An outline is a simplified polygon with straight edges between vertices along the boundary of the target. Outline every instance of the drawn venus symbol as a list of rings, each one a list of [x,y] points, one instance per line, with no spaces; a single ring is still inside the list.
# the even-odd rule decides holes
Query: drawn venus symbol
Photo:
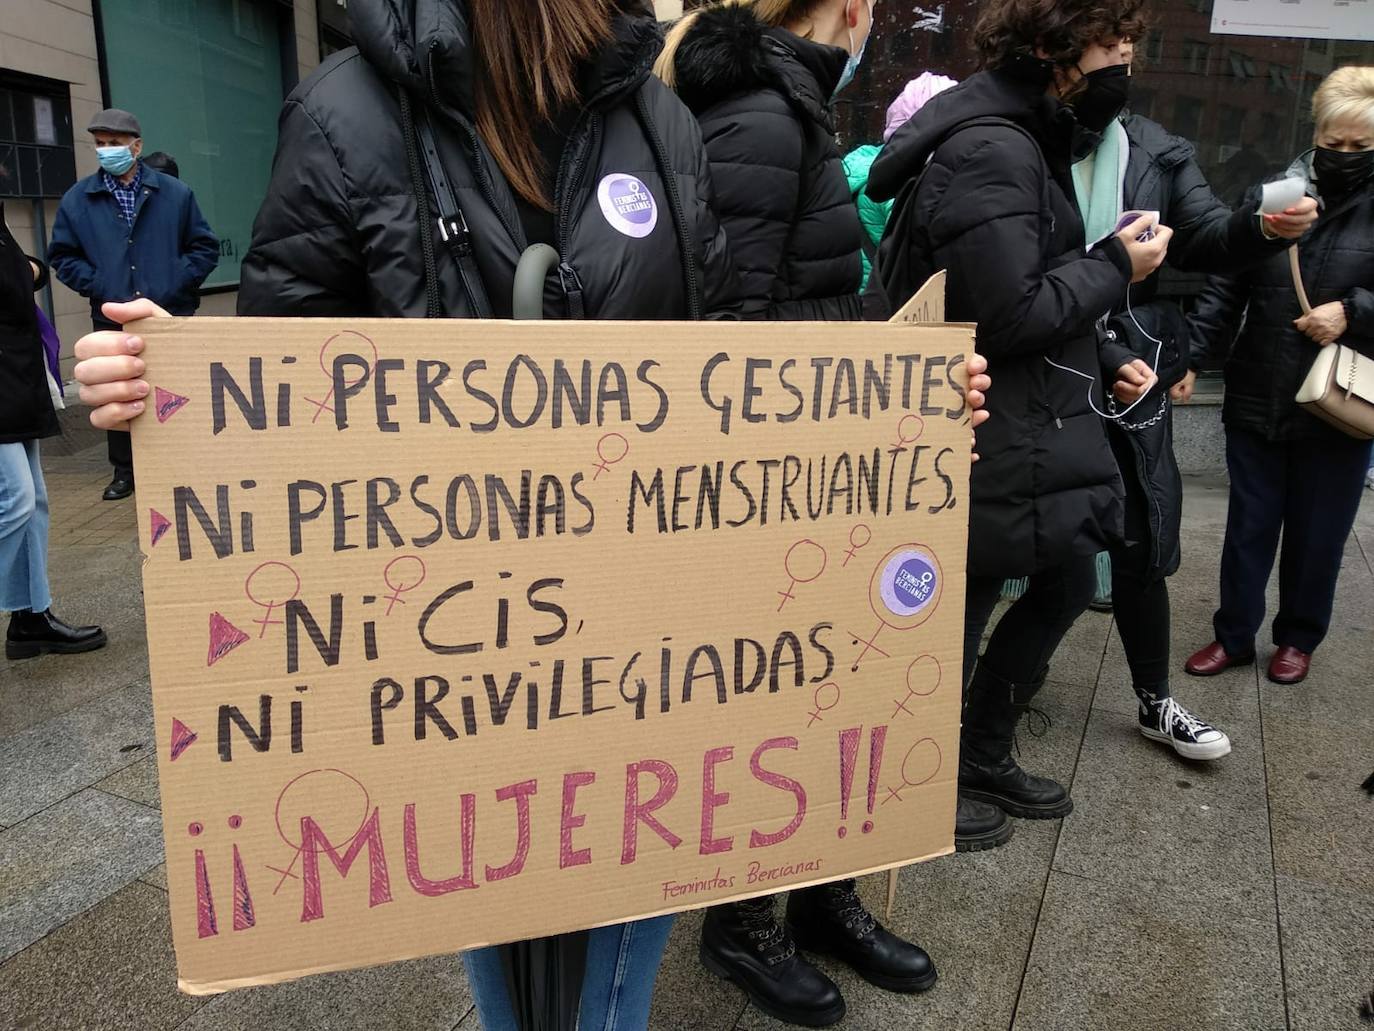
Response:
[[[265,610],[263,615],[252,620],[260,626],[259,638],[264,637],[270,625],[284,625],[284,619],[272,619],[274,611],[297,599],[301,588],[301,579],[293,567],[284,562],[273,560],[259,564],[247,577],[244,583],[244,595],[255,605]]]
[[[596,448],[597,460],[592,479],[596,481],[603,472],[609,472],[610,466],[619,463],[629,454],[629,442],[621,433],[611,432],[603,435],[598,441]],[[608,456],[607,451],[613,453]]]
[[[821,576],[825,570],[828,556],[824,547],[812,539],[803,539],[794,543],[784,556],[784,569],[791,582],[785,590],[777,592],[781,598],[777,611],[781,611],[787,602],[795,598],[795,589],[798,584],[807,584],[813,582]]]
[[[423,560],[418,555],[401,555],[389,561],[383,570],[383,579],[385,584],[392,592],[386,599],[388,603],[385,615],[389,616],[396,604],[407,604],[401,595],[421,585],[425,580],[427,573]]]
[[[319,354],[319,366],[328,384],[328,389],[321,400],[306,398],[307,402],[315,406],[315,411],[311,419],[312,424],[318,421],[324,411],[334,414],[335,377],[334,366],[338,361],[341,371],[350,367],[357,369],[355,377],[351,380],[341,376],[341,385],[350,390],[363,384],[369,377],[379,358],[378,350],[371,338],[352,330],[345,330],[328,338],[321,347]],[[371,362],[367,362],[367,353],[371,354]]]
[[[886,787],[887,795],[883,801],[884,805],[893,800],[903,801],[902,792],[908,788],[916,788],[928,783],[938,774],[942,765],[943,755],[938,743],[932,738],[927,737],[917,740],[908,750],[900,766],[901,782],[897,787]]]
[[[912,413],[907,413],[898,421],[896,433],[898,438],[889,446],[888,453],[894,456],[904,453],[908,446],[915,444],[923,433],[924,427],[924,422],[921,417]]]
[[[938,660],[932,655],[927,653],[919,656],[909,664],[906,674],[906,697],[894,700],[895,707],[891,718],[895,719],[900,712],[910,716],[915,715],[908,706],[914,698],[931,696],[938,688],[942,679],[942,669]]]

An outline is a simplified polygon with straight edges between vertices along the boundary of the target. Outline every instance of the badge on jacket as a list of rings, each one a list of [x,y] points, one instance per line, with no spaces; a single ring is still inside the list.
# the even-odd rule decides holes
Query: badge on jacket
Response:
[[[657,225],[658,207],[646,184],[640,178],[624,173],[611,173],[600,181],[597,193],[602,212],[610,226],[622,234],[637,239],[647,237]]]

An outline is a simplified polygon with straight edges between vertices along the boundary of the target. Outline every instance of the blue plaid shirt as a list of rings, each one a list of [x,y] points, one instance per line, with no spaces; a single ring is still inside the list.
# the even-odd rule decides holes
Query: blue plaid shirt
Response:
[[[123,219],[132,227],[134,221],[138,196],[141,189],[143,167],[141,161],[136,163],[135,177],[125,186],[118,179],[107,172],[102,171],[103,182],[105,187],[114,197],[120,208]]]

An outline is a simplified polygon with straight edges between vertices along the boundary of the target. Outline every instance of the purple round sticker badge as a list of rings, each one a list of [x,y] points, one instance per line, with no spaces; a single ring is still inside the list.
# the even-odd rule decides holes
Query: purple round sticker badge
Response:
[[[881,572],[879,590],[884,604],[894,615],[905,618],[913,616],[925,609],[937,596],[939,588],[939,575],[936,564],[928,554],[914,549],[903,549],[889,559]]]
[[[604,216],[611,227],[624,235],[634,238],[643,238],[649,235],[656,226],[658,214],[657,203],[644,182],[636,176],[624,173],[613,173],[606,176],[600,181],[597,192],[599,203]]]

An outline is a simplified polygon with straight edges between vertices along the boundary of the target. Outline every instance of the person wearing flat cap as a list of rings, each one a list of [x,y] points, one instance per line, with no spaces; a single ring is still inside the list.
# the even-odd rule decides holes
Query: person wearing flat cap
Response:
[[[94,329],[117,328],[102,314],[102,304],[147,297],[174,315],[193,315],[199,304],[199,287],[218,262],[219,243],[203,216],[189,187],[176,178],[157,171],[142,161],[142,130],[134,114],[118,109],[100,111],[88,124],[101,169],[73,185],[61,200],[47,257],[57,279],[90,301]],[[135,488],[130,434],[110,432],[107,451],[115,473],[102,497],[111,501],[129,497]]]

